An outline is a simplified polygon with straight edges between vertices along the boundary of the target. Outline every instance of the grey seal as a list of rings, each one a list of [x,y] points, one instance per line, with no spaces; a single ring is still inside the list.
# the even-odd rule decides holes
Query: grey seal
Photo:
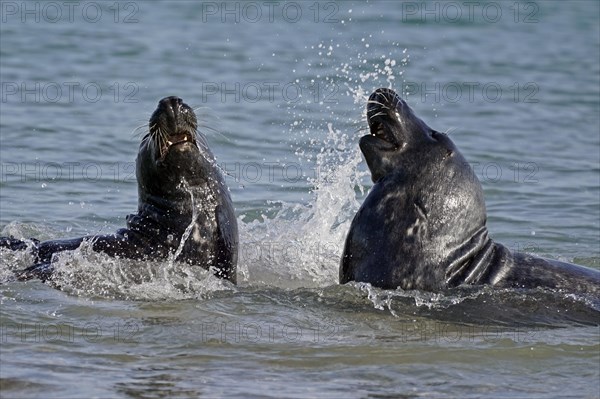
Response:
[[[233,206],[227,186],[204,136],[197,128],[197,119],[193,110],[178,97],[171,96],[161,99],[149,122],[149,133],[142,138],[136,161],[136,175],[138,187],[138,211],[126,217],[127,227],[109,235],[95,235],[70,239],[39,242],[35,239],[29,244],[24,240],[8,237],[0,237],[0,247],[32,251],[36,263],[17,274],[20,280],[36,279],[51,280],[53,271],[52,256],[58,252],[77,249],[84,241],[89,241],[94,251],[102,252],[112,256],[140,260],[152,260],[173,258],[176,262],[183,262],[212,270],[217,276],[236,283],[236,273],[238,250],[238,228]]]
[[[495,287],[529,288],[542,287],[592,295],[598,297],[600,293],[600,271],[582,266],[511,251],[489,237],[486,225],[486,209],[482,187],[468,163],[448,136],[433,129],[415,115],[409,106],[393,90],[383,88],[375,91],[367,101],[367,117],[370,133],[360,139],[359,145],[375,183],[354,218],[346,238],[339,273],[339,280],[342,284],[350,281],[367,282],[384,289],[415,289],[435,292],[463,285],[491,285]]]

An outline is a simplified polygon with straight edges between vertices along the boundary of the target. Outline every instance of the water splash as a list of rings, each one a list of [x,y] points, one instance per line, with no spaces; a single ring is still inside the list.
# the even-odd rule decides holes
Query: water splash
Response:
[[[216,291],[231,290],[236,289],[231,283],[214,276],[213,273],[200,267],[179,262],[171,264],[167,261],[137,261],[126,259],[113,258],[105,254],[92,251],[92,242],[85,242],[76,250],[54,254],[53,263],[55,269],[52,284],[66,292],[77,295],[108,298],[147,300],[168,300],[201,299],[209,297]]]
[[[64,291],[75,295],[125,299],[150,300],[206,298],[218,291],[235,289],[231,283],[215,277],[213,273],[198,266],[176,261],[190,236],[203,205],[208,201],[214,201],[210,193],[202,204],[197,204],[192,191],[185,181],[181,183],[190,194],[193,208],[190,222],[183,233],[178,247],[163,261],[137,261],[112,257],[92,250],[93,240],[85,241],[75,250],[53,254],[52,264],[55,270],[51,284]],[[30,250],[12,251],[0,248],[0,282],[9,282],[15,279],[15,273],[36,262]],[[33,225],[12,223],[3,228],[2,235],[12,235],[16,237],[33,236],[43,237],[47,236],[56,237],[57,233],[40,230]],[[33,242],[29,241],[30,247],[33,250]]]
[[[170,254],[168,261],[170,267],[172,268],[175,261],[181,254],[186,243],[194,227],[198,217],[198,208],[199,208],[196,204],[193,191],[187,182],[183,177],[180,185],[184,190],[188,192],[190,196],[190,200],[192,208],[192,214],[190,222],[184,231],[181,237],[178,247],[175,252]]]
[[[31,251],[34,247],[34,242],[29,239],[23,238],[27,245],[27,249],[22,251],[12,251],[6,248],[0,248],[0,283],[7,282],[14,280],[16,272],[34,263],[35,259]],[[37,236],[37,237],[50,235],[54,234],[48,229],[43,229],[33,224],[27,224],[16,222],[11,222],[1,230],[0,236],[27,237]]]
[[[341,45],[331,41],[330,43],[320,42],[312,47],[318,59],[307,62],[305,76],[313,87],[322,87],[325,99],[333,92],[328,90],[346,87],[346,92],[334,91],[340,94],[339,103],[331,106],[312,97],[306,99],[304,103],[296,103],[288,107],[289,130],[295,155],[305,170],[315,170],[314,176],[307,177],[306,184],[310,197],[307,203],[292,203],[280,202],[270,203],[270,209],[264,212],[258,220],[244,223],[244,215],[239,219],[241,248],[240,255],[240,266],[246,271],[242,284],[266,284],[284,288],[321,287],[338,283],[338,269],[345,239],[351,221],[360,205],[360,197],[364,196],[368,186],[368,173],[362,162],[362,157],[358,147],[357,126],[365,126],[363,114],[368,97],[372,90],[383,85],[389,86],[404,72],[399,70],[407,63],[407,56],[400,62],[396,62],[398,47],[394,45],[391,54],[382,54],[377,60],[372,56],[371,50],[357,49],[357,56],[337,67],[333,66],[334,75],[321,75],[320,65],[332,65],[336,49]],[[311,104],[319,104],[325,112],[322,119],[315,118]],[[295,69],[293,73],[301,76],[302,72]]]
[[[249,271],[244,283],[273,285],[288,288],[337,284],[339,262],[345,237],[351,220],[359,206],[356,196],[356,190],[364,192],[361,180],[365,173],[359,171],[358,166],[361,161],[361,155],[357,148],[352,148],[348,135],[335,130],[330,123],[325,144],[316,158],[317,177],[308,179],[307,183],[311,185],[311,198],[308,204],[277,203],[279,208],[274,217],[270,219],[263,215],[263,219],[245,223],[240,218],[241,265]]]
[[[376,309],[388,312],[393,316],[400,319],[408,317],[425,317],[433,320],[459,322],[482,325],[525,326],[554,326],[566,324],[598,325],[600,309],[597,299],[565,293],[558,290],[540,288],[532,289],[500,289],[487,286],[477,286],[459,287],[436,293],[414,290],[385,290],[373,287],[367,283],[352,283],[347,284],[364,294]]]

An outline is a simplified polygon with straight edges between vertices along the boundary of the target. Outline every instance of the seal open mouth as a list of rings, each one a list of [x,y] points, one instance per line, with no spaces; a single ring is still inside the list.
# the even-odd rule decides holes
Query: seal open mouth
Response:
[[[164,150],[166,151],[171,147],[178,144],[188,143],[188,142],[196,144],[195,143],[195,135],[187,132],[178,134],[171,135],[169,136],[166,142],[166,147]]]
[[[170,149],[176,146],[187,144],[192,144],[197,147],[196,128],[197,130],[197,119],[192,109],[179,98],[174,96],[164,98],[160,101],[157,108],[152,115],[149,122],[150,130],[150,136],[154,144],[156,150],[155,157],[160,160],[164,160]]]
[[[369,120],[369,127],[371,136],[373,136],[388,142],[393,143],[395,142],[395,138],[389,128],[387,128],[383,122],[374,120]]]
[[[389,172],[399,169],[394,167],[400,158],[406,158],[405,155],[410,149],[420,151],[430,144],[437,140],[433,135],[434,131],[415,115],[407,103],[393,90],[386,88],[379,88],[372,93],[367,101],[366,116],[370,134],[360,138],[359,146],[371,173],[372,181],[376,182]]]

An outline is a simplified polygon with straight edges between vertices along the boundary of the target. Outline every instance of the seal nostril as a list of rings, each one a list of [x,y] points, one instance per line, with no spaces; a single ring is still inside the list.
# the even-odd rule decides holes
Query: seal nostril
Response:
[[[159,104],[164,105],[169,105],[173,103],[176,103],[179,98],[176,96],[169,96],[162,98],[159,102]]]
[[[177,97],[171,97],[171,106],[175,109],[179,109],[180,107],[183,102],[181,98]]]
[[[184,109],[182,106],[184,104],[182,99],[174,96],[175,97],[171,97],[171,104],[170,104],[173,111],[174,115],[173,115],[176,120],[179,118]]]
[[[181,122],[182,114],[185,114],[185,105],[182,99],[176,96],[171,96],[160,99],[158,107],[151,117],[150,123],[154,125],[157,121],[162,120],[163,127],[170,131],[174,132],[177,131],[178,126]]]

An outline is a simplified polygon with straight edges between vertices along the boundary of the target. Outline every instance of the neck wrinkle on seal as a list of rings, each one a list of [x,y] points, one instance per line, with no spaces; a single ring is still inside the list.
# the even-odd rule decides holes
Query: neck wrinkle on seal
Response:
[[[489,273],[489,269],[491,264],[490,260],[493,256],[494,252],[494,246],[492,240],[489,238],[486,226],[482,226],[472,237],[461,245],[450,254],[449,258],[454,259],[447,267],[445,273],[445,281],[448,288],[455,287],[463,283],[472,284],[480,284],[486,277]]]

